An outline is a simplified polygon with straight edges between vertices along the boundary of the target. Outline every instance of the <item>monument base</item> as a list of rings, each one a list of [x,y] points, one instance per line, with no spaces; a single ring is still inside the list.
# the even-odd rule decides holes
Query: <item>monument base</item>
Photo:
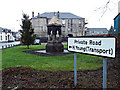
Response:
[[[47,43],[46,48],[46,52],[63,52],[64,51],[64,47],[62,43]]]

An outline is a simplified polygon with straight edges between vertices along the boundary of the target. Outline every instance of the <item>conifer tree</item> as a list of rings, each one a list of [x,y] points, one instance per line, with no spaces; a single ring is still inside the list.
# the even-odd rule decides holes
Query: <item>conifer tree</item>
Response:
[[[111,26],[109,32],[107,33],[112,34],[114,33],[114,28],[115,27]]]
[[[25,45],[27,45],[27,49],[29,49],[29,45],[33,44],[36,37],[36,35],[34,33],[34,28],[33,30],[32,25],[28,15],[27,14],[23,14],[22,22],[21,29],[22,27],[21,34],[22,32],[21,39],[21,43]]]

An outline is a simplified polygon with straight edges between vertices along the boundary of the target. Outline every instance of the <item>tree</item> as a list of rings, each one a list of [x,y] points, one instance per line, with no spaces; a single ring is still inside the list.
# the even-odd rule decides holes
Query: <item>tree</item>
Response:
[[[34,41],[36,37],[36,35],[34,33],[34,28],[33,30],[32,25],[28,15],[27,14],[23,14],[22,23],[21,28],[23,29],[21,30],[20,30],[22,34],[21,37],[21,42],[25,45],[27,45],[27,49],[29,49],[29,45],[34,43]]]
[[[108,10],[111,11],[115,10],[116,8],[114,7],[118,4],[115,3],[119,1],[117,0],[107,0],[107,3],[105,0],[105,5],[99,7],[94,10],[95,12],[99,11],[101,15],[99,19],[100,22],[101,19],[105,14]],[[111,7],[112,4],[113,7]]]
[[[108,33],[111,34],[115,33],[114,32],[114,28],[115,27],[111,26]]]

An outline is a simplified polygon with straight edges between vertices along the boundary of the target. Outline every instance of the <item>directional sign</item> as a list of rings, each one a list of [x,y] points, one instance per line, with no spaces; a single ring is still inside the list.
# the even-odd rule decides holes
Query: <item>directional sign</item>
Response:
[[[114,37],[81,37],[79,38],[68,38],[68,50],[70,51],[82,53],[86,54],[90,54],[98,56],[106,57],[115,58],[116,46],[116,38]]]

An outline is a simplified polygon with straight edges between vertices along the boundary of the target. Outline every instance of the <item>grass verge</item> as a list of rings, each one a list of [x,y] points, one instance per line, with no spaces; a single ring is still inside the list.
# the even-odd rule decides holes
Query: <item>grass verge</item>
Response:
[[[57,70],[68,71],[73,71],[74,69],[74,54],[71,54],[63,56],[47,57],[39,56],[26,53],[22,52],[23,51],[30,50],[41,49],[45,49],[45,45],[32,45],[31,47],[30,45],[30,49],[26,49],[26,46],[19,46],[6,49],[2,50],[2,69],[9,67],[16,67],[20,66],[31,67],[36,69],[45,70],[52,70],[59,71]],[[102,58],[100,57],[88,55],[80,54],[78,52],[77,57],[77,69],[80,70],[85,70],[96,69],[102,67]],[[66,44],[64,47],[67,48]]]

